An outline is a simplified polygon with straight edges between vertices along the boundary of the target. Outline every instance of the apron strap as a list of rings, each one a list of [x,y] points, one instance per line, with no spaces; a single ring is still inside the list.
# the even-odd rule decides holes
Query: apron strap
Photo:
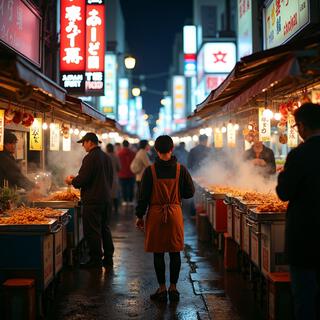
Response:
[[[176,182],[175,181],[176,185],[176,195],[178,198],[179,192],[179,187],[180,171],[180,167],[181,169],[180,163],[177,162],[176,173],[176,180],[175,178]]]
[[[154,183],[158,180],[157,179],[155,168],[155,164],[151,165],[151,170],[153,179],[153,183]]]

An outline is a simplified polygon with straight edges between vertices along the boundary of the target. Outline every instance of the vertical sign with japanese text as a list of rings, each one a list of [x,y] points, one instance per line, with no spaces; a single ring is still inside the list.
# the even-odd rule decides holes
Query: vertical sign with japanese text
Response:
[[[228,123],[227,128],[227,143],[229,147],[234,148],[236,145],[236,132],[235,127],[232,123]]]
[[[288,133],[287,131],[288,138],[288,142],[287,140],[288,147],[293,148],[297,147],[298,145],[298,133],[297,128],[293,125],[295,125],[295,120],[293,115],[289,115],[288,118],[287,123],[287,127]]]
[[[186,87],[186,80],[184,76],[176,75],[177,76],[173,76],[173,116],[175,124],[178,125],[179,129],[180,129],[185,126],[186,120]]]
[[[129,80],[126,78],[120,78],[119,81],[119,102],[118,109],[119,107],[118,114],[118,118],[119,124],[123,125],[127,125],[128,124],[129,110]]]
[[[60,14],[61,18],[60,64],[61,85],[69,92],[77,94],[100,95],[104,95],[104,55],[105,41],[104,20],[105,16],[104,11],[105,9],[103,1],[85,0],[61,0]]]
[[[263,142],[265,142],[270,141],[271,137],[271,120],[263,115],[265,108],[259,108],[259,140]]]
[[[105,6],[102,4],[91,4],[92,2],[96,3],[96,1],[87,0],[86,13],[86,61],[85,84],[85,90],[86,94],[91,95],[104,95],[104,66],[105,44],[105,21],[104,14]]]
[[[29,149],[33,151],[42,151],[42,147],[43,143],[42,142],[43,138],[42,123],[42,118],[35,118],[33,123],[30,128],[30,136],[29,145],[30,143]]]
[[[50,151],[59,151],[60,139],[60,127],[58,123],[51,123],[50,126]]]
[[[4,110],[0,110],[0,151],[3,151],[4,143],[4,115],[5,111]]]

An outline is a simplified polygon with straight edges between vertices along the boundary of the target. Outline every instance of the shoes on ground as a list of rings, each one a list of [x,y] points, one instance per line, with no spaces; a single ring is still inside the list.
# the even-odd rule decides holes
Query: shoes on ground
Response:
[[[167,300],[167,292],[166,290],[162,291],[161,292],[158,288],[157,291],[155,293],[150,295],[150,299],[154,301],[161,302],[166,302]]]
[[[89,261],[84,263],[80,263],[80,268],[86,269],[95,268],[100,268],[102,267],[102,263],[101,261],[89,260]]]
[[[169,300],[171,302],[175,302],[179,301],[180,297],[180,293],[176,290],[168,290]]]

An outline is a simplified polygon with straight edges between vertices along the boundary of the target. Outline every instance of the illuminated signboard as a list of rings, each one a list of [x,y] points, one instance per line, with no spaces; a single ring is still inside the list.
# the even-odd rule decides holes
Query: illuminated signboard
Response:
[[[237,32],[238,38],[238,60],[245,56],[252,54],[253,50],[252,37],[253,39],[252,20],[252,0],[237,0],[238,10],[238,34]]]
[[[119,124],[123,125],[127,125],[128,123],[129,110],[128,101],[129,80],[126,78],[123,78],[119,79],[119,101],[118,118]]]
[[[220,86],[220,84],[224,81],[227,76],[227,74],[216,74],[212,75],[206,75],[206,94],[208,94],[213,90]]]
[[[34,118],[34,121],[30,128],[30,137],[29,146],[30,144],[29,150],[36,151],[42,151],[42,141],[43,137],[42,124],[42,118]]]
[[[105,114],[109,117],[114,118],[116,113],[116,88],[117,90],[116,81],[116,56],[109,53],[105,55],[105,68],[104,91],[104,96],[100,97],[100,111]]]
[[[185,123],[186,100],[186,83],[185,78],[184,76],[180,76],[176,75],[178,76],[173,76],[173,110],[174,122],[177,124]]]
[[[184,26],[183,31],[183,38],[184,60],[184,72],[185,76],[190,77],[195,76],[196,74],[196,54],[197,50],[196,39],[196,26],[188,25],[189,26]]]
[[[102,1],[87,0],[87,5],[85,0],[61,0],[61,21],[60,62],[60,73],[62,86],[69,92],[77,94],[100,95],[104,94],[104,50],[105,45],[104,34],[104,5]]]
[[[39,67],[41,64],[41,51],[42,47],[41,28],[41,18],[38,12],[34,9],[32,5],[26,1],[20,0],[0,0],[0,42],[4,43],[20,54],[21,54]]]
[[[286,42],[304,28],[310,21],[310,5],[308,0],[288,0],[284,1],[276,0],[271,0],[266,6],[264,10],[264,43],[265,49],[276,47]]]
[[[259,140],[263,142],[265,142],[270,141],[271,137],[271,119],[263,115],[265,108],[259,108]]]
[[[213,43],[205,43],[202,48],[204,56],[203,59],[203,69],[205,73],[229,73],[234,67],[236,63],[236,47],[235,43],[231,42],[215,42]]]

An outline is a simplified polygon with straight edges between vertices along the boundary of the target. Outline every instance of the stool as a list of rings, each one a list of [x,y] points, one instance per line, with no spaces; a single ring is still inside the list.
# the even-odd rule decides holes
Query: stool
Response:
[[[290,276],[288,272],[277,272],[273,273],[268,273],[267,278],[267,307],[268,313],[267,320],[273,320],[280,319],[282,320],[293,319],[293,304],[290,285]]]
[[[34,320],[36,317],[36,304],[35,283],[34,279],[15,278],[17,279],[8,279],[3,283],[5,300],[5,319],[9,320],[13,319],[18,320],[23,319],[30,320]]]

